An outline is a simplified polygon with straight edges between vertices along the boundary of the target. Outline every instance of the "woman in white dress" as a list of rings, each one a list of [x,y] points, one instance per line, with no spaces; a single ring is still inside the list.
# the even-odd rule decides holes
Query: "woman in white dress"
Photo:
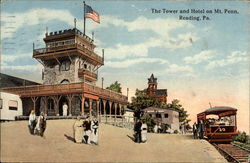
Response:
[[[46,128],[46,119],[43,112],[41,112],[39,118],[38,116],[37,123],[35,129],[35,134],[37,134],[42,137],[43,137],[44,132]]]
[[[81,120],[80,121],[80,116],[78,116],[76,121],[75,122],[73,126],[74,132],[74,138],[76,143],[82,143],[83,133],[83,124]]]
[[[67,116],[68,108],[68,104],[67,106],[66,102],[64,102],[63,107],[63,116]]]
[[[32,135],[34,134],[34,130],[36,125],[36,117],[35,112],[36,111],[32,110],[29,116],[29,130]]]
[[[91,143],[97,145],[98,145],[98,134],[99,128],[98,130],[99,124],[99,123],[97,119],[96,118],[92,120],[91,123]]]
[[[145,143],[147,140],[147,124],[144,122],[143,121],[141,128],[141,139],[142,143]]]

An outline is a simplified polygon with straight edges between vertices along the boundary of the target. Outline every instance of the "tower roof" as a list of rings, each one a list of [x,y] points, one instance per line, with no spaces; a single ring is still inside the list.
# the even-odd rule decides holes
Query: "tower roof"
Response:
[[[149,79],[148,77],[148,83],[157,83],[157,78],[154,77],[153,72],[150,77]]]

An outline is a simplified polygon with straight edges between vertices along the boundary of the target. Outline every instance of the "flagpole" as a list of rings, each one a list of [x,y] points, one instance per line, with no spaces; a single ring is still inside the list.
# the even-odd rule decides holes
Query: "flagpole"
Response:
[[[85,1],[83,1],[84,5],[84,20],[83,33],[85,36],[85,26],[86,22],[85,11]]]

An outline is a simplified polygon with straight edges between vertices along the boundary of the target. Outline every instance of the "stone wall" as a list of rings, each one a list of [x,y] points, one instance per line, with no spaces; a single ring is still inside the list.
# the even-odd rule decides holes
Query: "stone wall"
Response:
[[[76,64],[75,65],[76,59],[77,58],[72,58],[72,62],[70,64],[70,69],[66,71],[64,71],[60,70],[60,68],[59,64],[49,66],[45,66],[44,69],[44,81],[43,83],[47,85],[52,84],[59,84],[64,80],[68,80],[70,84],[75,82],[75,73],[78,73],[75,68]]]
[[[59,84],[64,80],[68,80],[70,84],[71,83],[84,82],[84,80],[83,79],[78,77],[78,70],[79,68],[83,68],[84,70],[84,65],[85,63],[87,67],[86,69],[93,72],[94,66],[80,58],[76,57],[71,57],[72,61],[70,64],[70,69],[66,71],[64,71],[60,70],[60,68],[59,64],[56,64],[44,67],[44,75],[43,84],[48,85]],[[95,84],[95,82],[93,82],[90,84]]]

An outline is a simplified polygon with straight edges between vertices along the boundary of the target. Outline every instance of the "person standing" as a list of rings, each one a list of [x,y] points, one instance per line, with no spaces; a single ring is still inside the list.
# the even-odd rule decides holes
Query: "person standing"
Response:
[[[205,130],[204,124],[202,120],[200,120],[199,127],[199,133],[200,139],[203,139],[204,137],[204,128]]]
[[[96,118],[92,121],[91,122],[91,143],[97,145],[98,145],[98,132],[99,128],[98,130],[99,124],[99,123],[97,119]]]
[[[63,116],[67,116],[68,108],[68,106],[65,101],[63,104]]]
[[[92,144],[90,143],[91,139],[91,123],[90,118],[86,118],[88,119],[84,122],[83,126],[85,130],[84,135],[85,143],[88,144]]]
[[[153,129],[154,131],[154,133],[158,133],[158,124],[155,124]]]
[[[31,112],[29,116],[29,130],[32,135],[34,134],[34,130],[36,125],[36,119],[35,110],[31,110]]]
[[[197,139],[197,126],[196,122],[194,122],[193,127],[193,133],[194,139]]]
[[[147,140],[147,125],[144,120],[141,127],[141,142],[145,143]]]
[[[75,142],[80,144],[81,143],[82,143],[83,132],[83,128],[82,123],[80,119],[80,116],[77,116],[77,120],[75,122],[73,126],[74,132],[74,136]]]
[[[141,141],[141,128],[142,124],[140,120],[136,120],[138,121],[135,123],[134,129],[135,135],[134,133],[135,137],[135,141],[136,143],[140,143]]]
[[[180,127],[181,129],[181,133],[184,134],[185,134],[185,124],[183,122]]]
[[[44,112],[41,112],[39,118],[38,116],[37,123],[35,129],[35,133],[42,137],[43,137],[45,129],[46,129],[46,119],[43,113]]]

